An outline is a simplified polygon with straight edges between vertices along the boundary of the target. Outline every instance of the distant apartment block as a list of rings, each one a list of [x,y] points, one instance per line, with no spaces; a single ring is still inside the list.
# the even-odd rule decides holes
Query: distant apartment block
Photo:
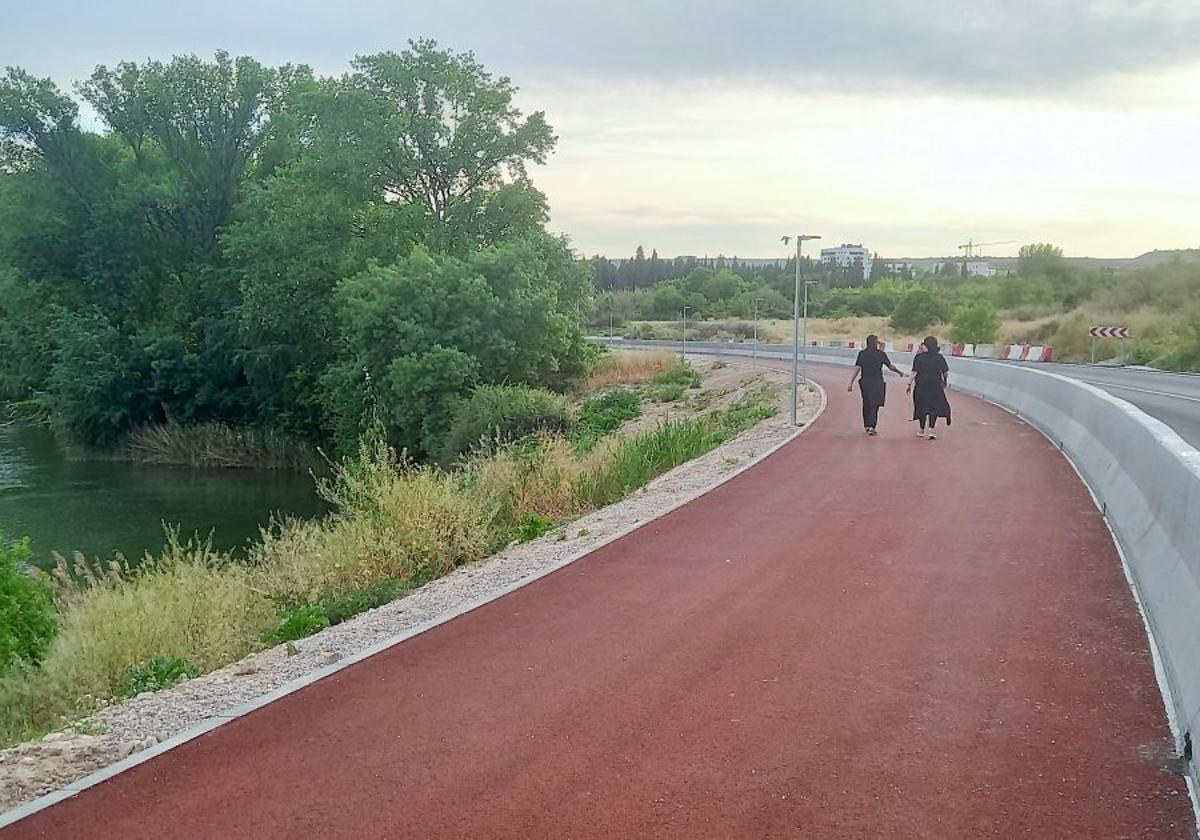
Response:
[[[991,277],[996,275],[997,271],[988,260],[966,260],[966,266],[967,274],[972,276]]]
[[[850,268],[857,265],[861,266],[864,278],[869,277],[871,272],[872,264],[870,253],[862,244],[844,244],[840,246],[831,248],[822,248],[821,253],[821,262],[827,265],[834,265],[841,268]]]

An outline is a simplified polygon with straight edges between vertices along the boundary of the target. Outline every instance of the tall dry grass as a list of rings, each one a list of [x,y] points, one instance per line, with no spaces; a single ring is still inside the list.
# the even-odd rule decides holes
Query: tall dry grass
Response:
[[[668,351],[656,352],[623,352],[619,351],[607,354],[598,361],[585,381],[582,389],[584,393],[594,393],[601,390],[621,385],[637,386],[647,384],[663,373],[679,366],[681,362],[676,354]]]
[[[172,533],[162,554],[143,565],[136,573],[123,566],[113,566],[99,574],[83,564],[69,570],[61,560],[56,573],[59,629],[39,668],[0,679],[0,742],[10,742],[57,726],[119,693],[132,669],[164,656],[179,658],[207,671],[236,660],[261,646],[262,635],[275,621],[276,609],[264,592],[253,586],[250,569],[235,564],[203,542],[180,543]]]

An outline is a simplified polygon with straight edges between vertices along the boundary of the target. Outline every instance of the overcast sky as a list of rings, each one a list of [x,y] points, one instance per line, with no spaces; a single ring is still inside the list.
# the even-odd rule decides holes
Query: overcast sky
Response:
[[[304,62],[325,73],[341,73],[353,55],[403,47],[410,38],[431,37],[456,50],[472,50],[488,68],[514,78],[525,110],[543,109],[560,138],[557,153],[533,175],[552,203],[552,224],[586,253],[629,254],[640,243],[663,254],[781,255],[781,234],[811,231],[828,240],[862,242],[886,256],[944,255],[966,240],[1056,241],[1072,255],[1129,256],[1154,248],[1200,247],[1200,2],[1193,0],[721,0],[649,4],[632,0],[339,0],[215,0],[177,4],[153,0],[0,0],[0,65],[17,65],[69,85],[101,64],[223,49],[271,63]],[[988,249],[1000,255],[1015,253],[1016,244]]]

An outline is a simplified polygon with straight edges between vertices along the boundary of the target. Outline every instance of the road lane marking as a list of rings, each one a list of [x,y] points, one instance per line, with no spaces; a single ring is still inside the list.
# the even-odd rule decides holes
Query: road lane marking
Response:
[[[1079,378],[1080,381],[1095,385],[1104,388],[1114,388],[1177,399],[1195,402],[1200,402],[1200,397],[1189,396],[1176,393],[1159,391],[1155,390],[1095,380]]]

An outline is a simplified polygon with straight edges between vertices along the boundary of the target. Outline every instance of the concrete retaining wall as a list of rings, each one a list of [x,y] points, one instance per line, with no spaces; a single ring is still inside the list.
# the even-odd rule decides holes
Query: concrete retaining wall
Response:
[[[1151,641],[1167,697],[1167,709],[1180,753],[1196,742],[1188,770],[1195,785],[1200,786],[1200,512],[1200,454],[1169,427],[1134,406],[1088,384],[1032,367],[954,357],[950,362],[952,388],[987,399],[1010,410],[1045,433],[1070,458],[1103,509],[1123,555],[1137,596],[1151,631]],[[853,365],[853,353],[828,349],[809,352],[810,361],[847,366]],[[893,354],[894,362],[904,370],[911,361],[911,354]],[[779,357],[779,348],[762,349],[759,355]],[[729,348],[730,355],[749,356],[750,350]]]

